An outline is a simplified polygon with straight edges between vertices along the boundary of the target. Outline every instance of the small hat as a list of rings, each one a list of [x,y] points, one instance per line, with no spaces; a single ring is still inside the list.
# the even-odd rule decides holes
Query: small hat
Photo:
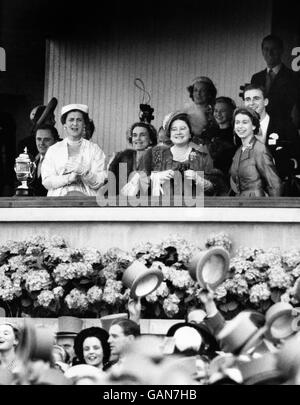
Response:
[[[58,101],[54,96],[49,102],[44,110],[41,115],[36,122],[35,127],[36,128],[43,125],[47,120],[51,114],[53,114],[58,102]],[[34,119],[35,121],[35,118]]]
[[[123,274],[122,281],[125,286],[131,290],[130,294],[132,298],[136,298],[143,297],[151,293],[158,288],[163,280],[163,274],[161,270],[148,268],[140,261],[136,260],[127,268]]]
[[[24,327],[21,331],[20,336],[19,343],[16,350],[17,356],[25,363],[31,360],[41,359],[47,361],[51,360],[54,337],[49,329],[45,328],[36,328],[30,319],[25,318],[24,323]]]
[[[115,320],[128,319],[128,317],[127,313],[120,313],[118,314],[112,314],[104,316],[100,318],[102,328],[109,332],[111,325]]]
[[[244,384],[248,385],[261,384],[271,380],[281,378],[281,373],[277,366],[277,361],[275,355],[272,353],[267,353],[262,356],[258,358],[247,361],[243,361],[237,360],[236,364],[241,372],[243,379]]]
[[[82,111],[84,113],[88,114],[89,110],[87,105],[81,104],[70,104],[62,107],[61,112],[61,116],[71,111],[76,110]]]
[[[58,330],[56,334],[57,337],[73,337],[77,335],[82,329],[83,325],[83,321],[79,318],[71,316],[62,316],[58,318]]]
[[[271,339],[277,340],[284,339],[290,336],[297,331],[297,328],[294,328],[294,320],[299,316],[300,312],[299,308],[294,308],[291,304],[284,302],[278,302],[271,306],[266,313],[265,317],[266,321],[266,324],[268,328],[266,336]]]
[[[198,76],[196,77],[192,80],[191,85],[192,87],[195,83],[199,82],[206,83],[212,85],[214,85],[213,81],[209,78],[205,76]]]
[[[229,260],[230,262],[229,254],[226,250],[220,247],[214,247],[207,250],[195,253],[190,261],[187,265],[189,271],[191,276],[195,280],[197,280],[201,287],[205,288],[210,287],[211,289],[215,289],[223,282],[226,277],[227,273],[229,269]]]
[[[253,338],[257,336],[259,330],[254,323],[250,320],[250,314],[246,312],[241,312],[234,318],[226,323],[222,330],[218,333],[217,337],[221,342],[222,351],[227,352],[236,353],[240,351],[249,341],[253,341]],[[250,348],[249,344],[245,347]]]

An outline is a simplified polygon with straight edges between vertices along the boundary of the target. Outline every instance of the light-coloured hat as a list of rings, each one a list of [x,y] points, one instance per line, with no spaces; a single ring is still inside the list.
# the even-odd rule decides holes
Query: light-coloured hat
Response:
[[[83,321],[79,318],[71,316],[62,316],[58,318],[58,329],[56,335],[58,337],[75,337],[82,329],[83,325]]]
[[[234,318],[226,323],[222,330],[221,330],[217,336],[217,339],[220,341],[223,352],[229,352],[233,353],[237,352],[243,348],[250,339],[257,335],[258,329],[255,324],[251,321],[250,317],[250,313],[245,312],[241,312]]]
[[[73,110],[78,110],[83,112],[84,113],[88,114],[89,110],[87,105],[81,104],[70,104],[62,107],[61,111],[61,115],[63,115]]]
[[[229,260],[230,262],[229,254],[226,250],[220,247],[214,247],[207,250],[195,253],[190,261],[187,265],[189,271],[191,276],[195,281],[196,279],[202,288],[210,287],[212,289],[217,288],[224,280],[226,276],[229,269]]]
[[[102,328],[106,330],[108,333],[112,323],[116,320],[128,319],[128,314],[126,313],[119,313],[117,314],[112,314],[104,316],[100,318]]]
[[[151,293],[158,288],[163,280],[163,274],[161,270],[148,268],[140,261],[136,260],[127,268],[123,274],[122,281],[125,286],[131,290],[130,294],[132,298],[136,298],[143,297]]]
[[[294,326],[294,321],[300,314],[299,308],[294,308],[291,304],[284,302],[278,302],[271,306],[266,313],[265,317],[268,330],[266,336],[271,339],[277,340],[284,339],[290,336],[298,330]]]
[[[51,369],[51,368],[41,373],[36,384],[37,385],[72,385],[72,381],[68,378],[60,371],[56,369]]]
[[[248,385],[261,384],[265,381],[269,380],[272,378],[277,378],[281,376],[281,372],[277,369],[277,361],[275,355],[272,353],[267,353],[262,356],[258,358],[252,359],[249,361],[243,361],[237,360],[236,364],[241,372],[243,379],[244,384]]]

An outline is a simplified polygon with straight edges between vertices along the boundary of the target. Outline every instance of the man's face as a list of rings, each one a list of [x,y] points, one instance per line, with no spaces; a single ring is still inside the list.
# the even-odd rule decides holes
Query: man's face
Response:
[[[124,335],[124,333],[122,327],[118,325],[112,325],[109,330],[109,337],[108,342],[110,345],[111,351],[111,355],[119,357],[122,353],[124,348],[127,344],[132,338],[132,335],[128,336]]]
[[[73,359],[75,355],[74,350],[74,338],[72,337],[57,337],[56,340],[58,345],[64,348],[65,350],[68,354],[71,360]]]
[[[268,67],[272,68],[280,64],[283,51],[281,47],[278,45],[276,41],[271,40],[267,40],[263,42],[262,49],[263,56],[265,60]]]
[[[253,89],[245,92],[244,97],[244,101],[245,107],[249,107],[256,111],[260,116],[261,117],[263,117],[265,113],[265,109],[268,103],[268,99],[264,97],[263,92],[259,89]]]
[[[38,129],[36,133],[36,144],[38,151],[41,155],[45,155],[49,147],[55,143],[54,137],[49,129]]]

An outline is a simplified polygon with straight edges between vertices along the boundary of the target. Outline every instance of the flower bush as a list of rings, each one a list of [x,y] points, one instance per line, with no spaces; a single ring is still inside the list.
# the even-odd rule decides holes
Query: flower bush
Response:
[[[145,242],[133,247],[132,251],[126,253],[118,248],[113,248],[104,253],[92,248],[78,249],[69,247],[60,236],[47,237],[39,236],[20,241],[9,241],[0,247],[0,306],[5,308],[7,316],[55,317],[61,315],[70,315],[84,317],[100,317],[107,314],[126,311],[130,292],[122,283],[122,277],[125,270],[134,260],[140,260],[148,269],[157,269],[162,272],[164,280],[156,290],[142,299],[142,318],[184,318],[189,308],[201,305],[199,298],[200,287],[191,277],[186,266],[194,253],[215,246],[220,246],[231,252],[232,242],[226,232],[208,236],[204,247],[200,247],[177,234],[156,243]],[[215,291],[216,303],[226,319],[230,319],[242,310],[251,308],[263,313],[274,303],[280,301],[289,302],[294,305],[298,303],[295,293],[295,283],[300,277],[300,250],[295,249],[285,252],[276,249],[246,248],[239,248],[231,259],[228,277]]]

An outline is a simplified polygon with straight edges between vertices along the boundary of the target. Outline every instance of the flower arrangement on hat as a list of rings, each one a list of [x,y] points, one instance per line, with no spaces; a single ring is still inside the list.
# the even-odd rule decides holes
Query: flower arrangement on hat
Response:
[[[103,253],[93,248],[70,248],[60,236],[45,237],[37,236],[21,241],[8,241],[0,247],[0,306],[4,307],[8,316],[55,317],[65,315],[84,317],[99,317],[113,313],[126,312],[130,291],[122,284],[122,277],[125,270],[134,260],[140,260],[147,268],[162,271],[163,281],[157,289],[142,299],[142,318],[184,318],[189,308],[199,304],[200,287],[190,276],[187,265],[195,251],[220,246],[229,251],[232,249],[232,241],[225,232],[209,235],[203,248],[179,235],[173,235],[160,241],[141,243],[133,247],[129,253],[114,247]],[[294,285],[300,278],[300,248],[282,252],[278,249],[268,249],[244,247],[238,249],[230,261],[230,269],[228,277],[215,291],[216,303],[225,317],[230,319],[243,309],[254,309],[263,313],[275,302],[282,301],[297,304]]]

